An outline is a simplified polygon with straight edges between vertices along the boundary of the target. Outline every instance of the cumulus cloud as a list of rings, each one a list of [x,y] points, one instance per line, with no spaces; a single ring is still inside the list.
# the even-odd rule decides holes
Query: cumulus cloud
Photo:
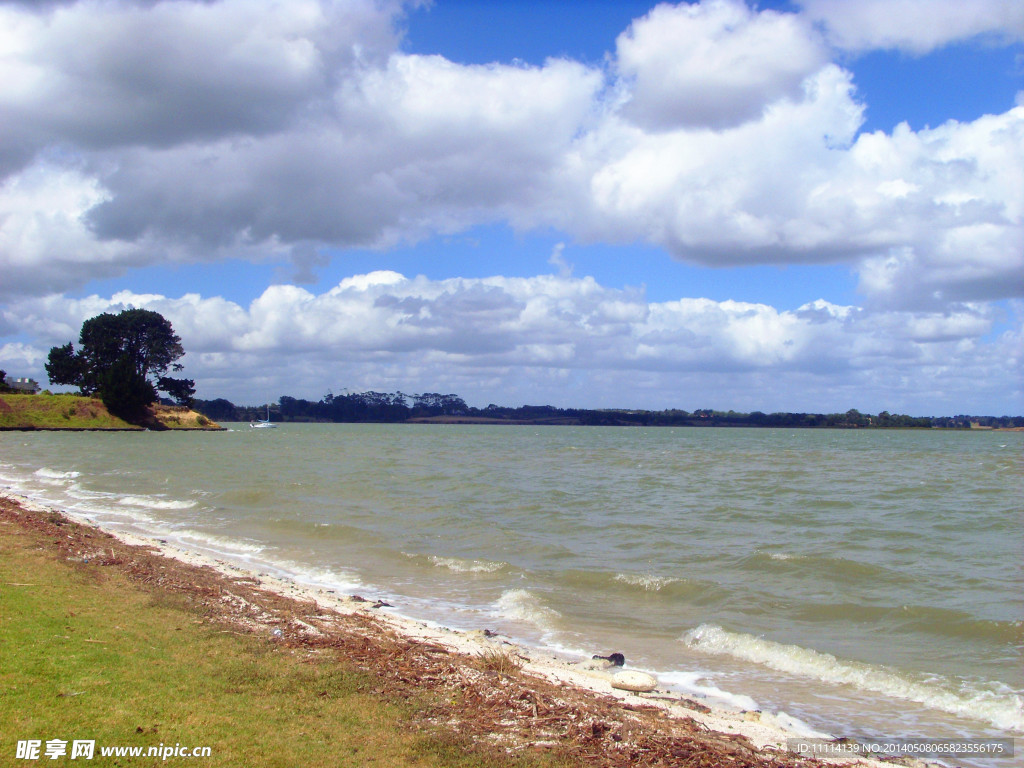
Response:
[[[120,267],[133,262],[138,250],[130,243],[97,243],[92,233],[84,226],[83,219],[89,210],[107,198],[107,193],[94,177],[65,166],[40,163],[18,175],[7,179],[0,186],[0,265],[5,276],[0,283],[0,299],[27,293],[43,294],[76,286],[91,278],[115,274]]]
[[[187,341],[202,380],[217,388],[264,358],[288,363],[276,376],[314,383],[343,373],[359,386],[405,387],[417,376],[468,394],[510,379],[513,390],[561,393],[582,379],[613,394],[625,391],[625,370],[657,397],[712,370],[726,388],[731,374],[784,398],[786,386],[856,387],[869,372],[889,371],[895,395],[925,386],[926,375],[959,382],[969,358],[1010,391],[1004,361],[1021,333],[983,344],[993,300],[1022,296],[1024,286],[1024,107],[920,131],[862,132],[864,109],[851,73],[828,58],[835,48],[897,47],[917,52],[977,35],[1021,40],[1020,3],[926,4],[903,0],[852,3],[806,0],[804,15],[751,8],[735,0],[659,6],[624,30],[604,67],[555,58],[538,65],[466,65],[400,48],[401,4],[368,0],[111,2],[0,3],[0,297],[9,304],[0,328],[41,340],[3,348],[15,360],[75,336],[83,319],[116,304],[139,302],[168,314]],[[386,248],[497,221],[522,229],[553,228],[568,241],[652,244],[681,260],[708,266],[845,262],[857,273],[865,306],[851,309],[816,302],[794,310],[691,298],[659,304],[573,276],[559,248],[550,257],[558,276],[434,282],[385,272],[354,277],[319,295],[293,285],[273,286],[247,307],[210,296],[65,299],[60,294],[155,263],[292,259],[299,281],[310,281],[332,252],[353,247]]]
[[[735,0],[658,6],[621,35],[608,71],[561,59],[538,66],[469,66],[397,50],[396,5],[316,0],[257,7],[243,1],[106,4],[85,0],[28,14],[19,5],[0,5],[0,167],[8,172],[0,194],[0,254],[6,295],[65,289],[153,262],[293,257],[299,278],[309,280],[328,248],[387,247],[502,219],[521,227],[554,226],[583,241],[645,242],[663,247],[677,258],[707,265],[845,261],[859,265],[862,289],[877,302],[913,303],[1018,295],[1021,247],[1022,109],[914,133],[902,125],[891,134],[858,135],[864,116],[850,73],[828,62],[820,33],[796,14],[754,10]],[[1013,6],[984,6],[1001,20]],[[808,5],[823,19],[831,5]]]
[[[588,195],[552,209],[564,215],[547,220],[591,239],[624,242],[643,240],[661,245],[678,258],[711,266],[745,264],[845,261],[860,265],[862,290],[875,302],[909,306],[928,301],[995,299],[1021,295],[1024,253],[1024,112],[1020,107],[965,123],[952,122],[916,133],[903,123],[891,133],[858,134],[863,117],[849,72],[828,64],[803,81],[802,98],[774,101],[757,120],[722,130],[691,129],[645,133],[623,119],[609,118],[590,133],[564,172],[573,181],[563,193],[574,196],[582,186]],[[879,271],[878,264],[902,266]]]
[[[650,302],[640,290],[610,289],[587,277],[550,276],[433,280],[384,271],[350,277],[318,295],[294,286],[273,286],[247,306],[192,293],[178,298],[122,292],[109,297],[31,299],[21,302],[5,315],[34,339],[32,344],[5,345],[0,360],[25,361],[36,374],[48,346],[74,339],[84,318],[133,306],[159,311],[171,320],[186,349],[186,374],[197,379],[201,396],[226,396],[245,402],[265,397],[265,390],[317,398],[329,387],[451,390],[484,405],[499,388],[524,402],[550,401],[560,405],[579,404],[581,396],[596,404],[703,407],[686,399],[714,397],[717,405],[770,409],[814,407],[793,401],[793,384],[821,393],[820,407],[827,408],[829,389],[854,391],[882,370],[893,380],[871,395],[875,402],[849,405],[892,409],[915,398],[918,389],[948,378],[948,392],[933,402],[975,402],[1012,389],[1019,355],[1008,354],[1020,336],[1020,329],[995,342],[982,340],[993,328],[994,316],[982,306],[962,305],[954,312],[880,312],[818,300],[788,312],[762,304],[702,299]]]
[[[917,54],[923,54],[945,45],[981,36],[1000,42],[1024,40],[1024,8],[1018,0],[973,0],[965,3],[960,0],[858,0],[852,3],[845,0],[799,0],[808,16],[825,27],[830,42],[840,48],[859,52],[874,49],[898,49]]]
[[[684,126],[724,128],[760,117],[767,106],[782,98],[800,99],[802,82],[827,62],[825,48],[799,16],[771,11],[755,12],[739,0],[709,0],[693,5],[658,5],[620,36],[616,45],[618,70],[631,83],[629,101],[623,113],[642,126],[658,130]]]
[[[0,5],[0,97],[5,119],[0,122],[0,169],[16,170],[42,148],[57,144],[89,149],[134,146],[160,147],[232,136],[258,136],[284,128],[328,102],[338,76],[387,54],[395,45],[391,13],[370,0],[331,3],[303,0],[286,3],[255,4],[238,0],[215,2],[111,3],[86,0],[39,14]]]
[[[857,196],[864,189],[868,200],[889,197],[899,214],[877,218],[878,225],[889,222],[887,250],[863,260],[859,268],[862,290],[877,302],[906,305],[1016,297],[1024,294],[1024,170],[1020,149],[1024,144],[1024,108],[1017,107],[1003,115],[983,117],[969,124],[950,122],[938,128],[915,133],[903,124],[890,135],[878,133],[860,137],[849,158],[861,178],[874,183],[874,195],[862,185],[848,184],[844,194]],[[841,176],[829,192],[838,200]],[[877,172],[884,169],[885,180]]]
[[[111,197],[91,212],[90,221],[100,238],[133,240],[148,234],[174,239],[190,236],[219,246],[243,233],[257,243],[277,239],[286,243],[319,242],[342,246],[384,246],[497,218],[504,208],[528,203],[537,180],[547,174],[592,106],[593,93],[600,84],[599,75],[571,62],[553,62],[543,69],[505,66],[459,67],[439,57],[395,56],[388,65],[344,86],[337,96],[337,118],[246,141],[228,138],[199,145],[189,143],[163,149],[137,148],[118,153],[117,168],[104,177]]]

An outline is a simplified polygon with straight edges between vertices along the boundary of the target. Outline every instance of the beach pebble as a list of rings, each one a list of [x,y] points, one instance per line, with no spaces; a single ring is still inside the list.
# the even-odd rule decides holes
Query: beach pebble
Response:
[[[614,688],[634,692],[646,692],[653,691],[657,686],[657,679],[646,673],[632,670],[620,671],[611,677],[611,686]]]

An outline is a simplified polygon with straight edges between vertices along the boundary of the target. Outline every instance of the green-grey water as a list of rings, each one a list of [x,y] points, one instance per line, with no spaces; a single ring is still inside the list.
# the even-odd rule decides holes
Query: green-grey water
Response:
[[[732,705],[785,712],[819,733],[864,737],[1024,736],[1024,536],[1022,529],[1024,432],[764,430],[286,424],[275,430],[249,430],[245,424],[223,433],[0,433],[0,485],[108,526],[128,528],[303,581],[385,598],[401,613],[458,627],[486,627],[569,656],[620,650],[633,666],[655,671],[664,683]]]

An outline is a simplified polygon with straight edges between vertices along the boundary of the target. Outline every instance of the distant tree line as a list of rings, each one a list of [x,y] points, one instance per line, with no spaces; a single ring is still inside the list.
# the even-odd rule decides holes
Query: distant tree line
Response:
[[[316,402],[287,396],[270,405],[271,421],[300,422],[360,422],[393,423],[426,420],[473,423],[514,423],[610,426],[692,426],[816,428],[919,428],[1024,427],[1024,417],[988,416],[915,417],[884,411],[876,415],[863,414],[856,409],[833,414],[740,412],[700,409],[690,412],[673,408],[659,411],[637,410],[557,408],[552,406],[532,406],[508,407],[491,404],[482,409],[468,406],[462,398],[453,394],[426,393],[421,394],[370,392],[337,395],[328,394]],[[211,400],[194,399],[194,409],[216,421],[252,421],[265,418],[267,405],[241,406],[222,398]]]

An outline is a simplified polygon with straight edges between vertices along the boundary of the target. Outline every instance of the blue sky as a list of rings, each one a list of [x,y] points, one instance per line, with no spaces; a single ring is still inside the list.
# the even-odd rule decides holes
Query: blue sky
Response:
[[[457,392],[473,405],[537,403],[607,407],[1005,414],[1024,412],[1021,353],[1024,346],[1024,6],[1009,0],[868,0],[746,4],[738,0],[659,5],[621,0],[534,2],[463,0],[418,5],[358,0],[255,4],[241,1],[83,2],[0,4],[0,138],[0,369],[41,379],[48,347],[74,339],[84,318],[140,305],[165,313],[182,336],[199,396],[257,404],[284,394],[313,398],[344,388]]]

